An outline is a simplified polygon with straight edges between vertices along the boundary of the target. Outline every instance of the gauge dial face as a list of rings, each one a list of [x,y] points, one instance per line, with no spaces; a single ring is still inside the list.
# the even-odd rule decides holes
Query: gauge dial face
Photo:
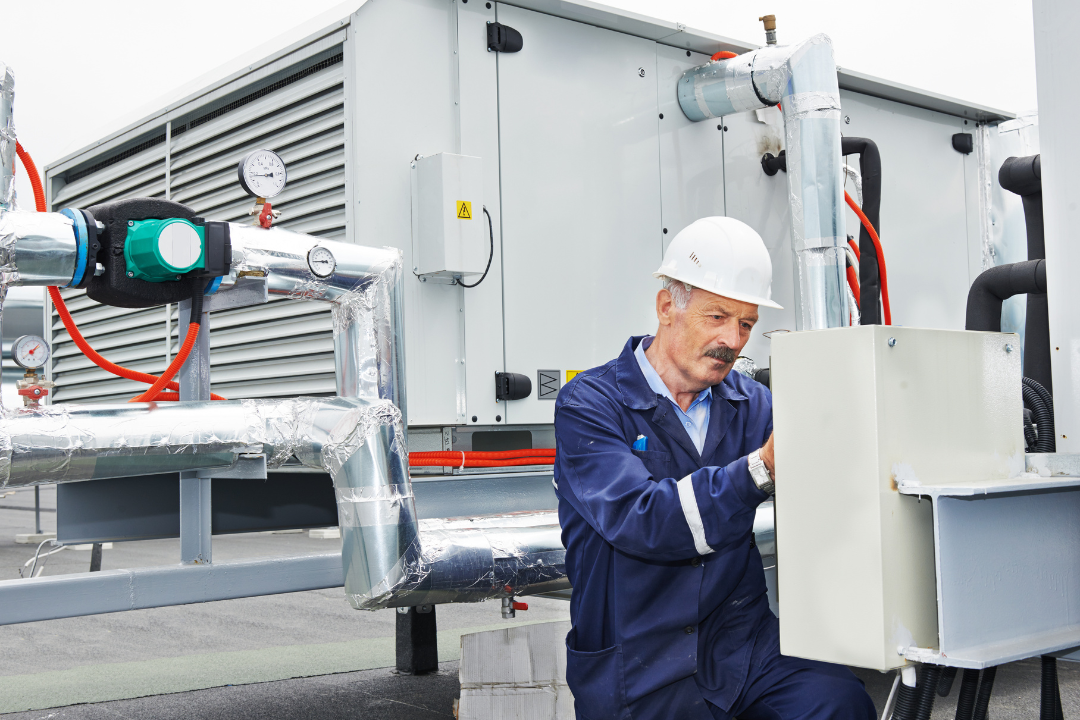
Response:
[[[336,270],[336,259],[330,250],[324,247],[316,246],[309,251],[308,256],[308,263],[312,273],[319,277],[328,277]]]
[[[252,195],[263,198],[271,198],[277,196],[284,188],[287,178],[286,166],[277,154],[268,150],[255,150],[247,155],[240,163],[238,170],[239,181],[245,190]]]
[[[36,369],[42,367],[48,360],[50,351],[47,343],[43,338],[31,335],[24,335],[15,340],[12,346],[12,356],[15,363],[25,369]]]

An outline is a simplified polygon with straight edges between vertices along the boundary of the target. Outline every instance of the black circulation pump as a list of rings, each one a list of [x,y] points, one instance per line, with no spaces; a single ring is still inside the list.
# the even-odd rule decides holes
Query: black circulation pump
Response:
[[[532,386],[531,379],[524,374],[495,372],[496,396],[497,401],[510,400],[518,400],[526,398],[531,394]]]

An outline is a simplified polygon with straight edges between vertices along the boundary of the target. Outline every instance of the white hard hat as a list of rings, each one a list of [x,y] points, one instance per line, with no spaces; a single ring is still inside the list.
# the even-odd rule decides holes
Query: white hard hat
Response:
[[[746,224],[733,218],[716,216],[699,219],[678,233],[670,243],[660,268],[652,274],[656,277],[666,276],[727,298],[777,309],[783,308],[771,299],[772,264],[769,254],[760,236]]]

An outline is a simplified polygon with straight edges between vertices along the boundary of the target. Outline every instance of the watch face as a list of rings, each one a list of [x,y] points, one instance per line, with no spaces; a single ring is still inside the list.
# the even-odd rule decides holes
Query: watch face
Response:
[[[25,369],[36,369],[44,366],[49,357],[49,346],[43,338],[31,335],[26,335],[17,339],[12,346],[12,357],[16,364]]]
[[[279,194],[284,188],[287,178],[287,171],[284,163],[278,155],[268,150],[257,150],[248,154],[240,163],[238,171],[240,181],[245,190],[251,194],[263,198],[270,198]]]
[[[319,277],[328,277],[336,270],[336,259],[330,250],[324,247],[316,246],[309,251],[308,256],[308,263],[312,273]]]

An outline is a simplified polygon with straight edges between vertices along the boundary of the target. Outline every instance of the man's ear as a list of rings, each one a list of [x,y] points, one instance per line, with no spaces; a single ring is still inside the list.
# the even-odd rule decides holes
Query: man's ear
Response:
[[[672,315],[675,309],[675,305],[672,295],[666,288],[662,288],[658,293],[656,299],[656,311],[658,320],[661,326],[670,326],[673,320]]]

